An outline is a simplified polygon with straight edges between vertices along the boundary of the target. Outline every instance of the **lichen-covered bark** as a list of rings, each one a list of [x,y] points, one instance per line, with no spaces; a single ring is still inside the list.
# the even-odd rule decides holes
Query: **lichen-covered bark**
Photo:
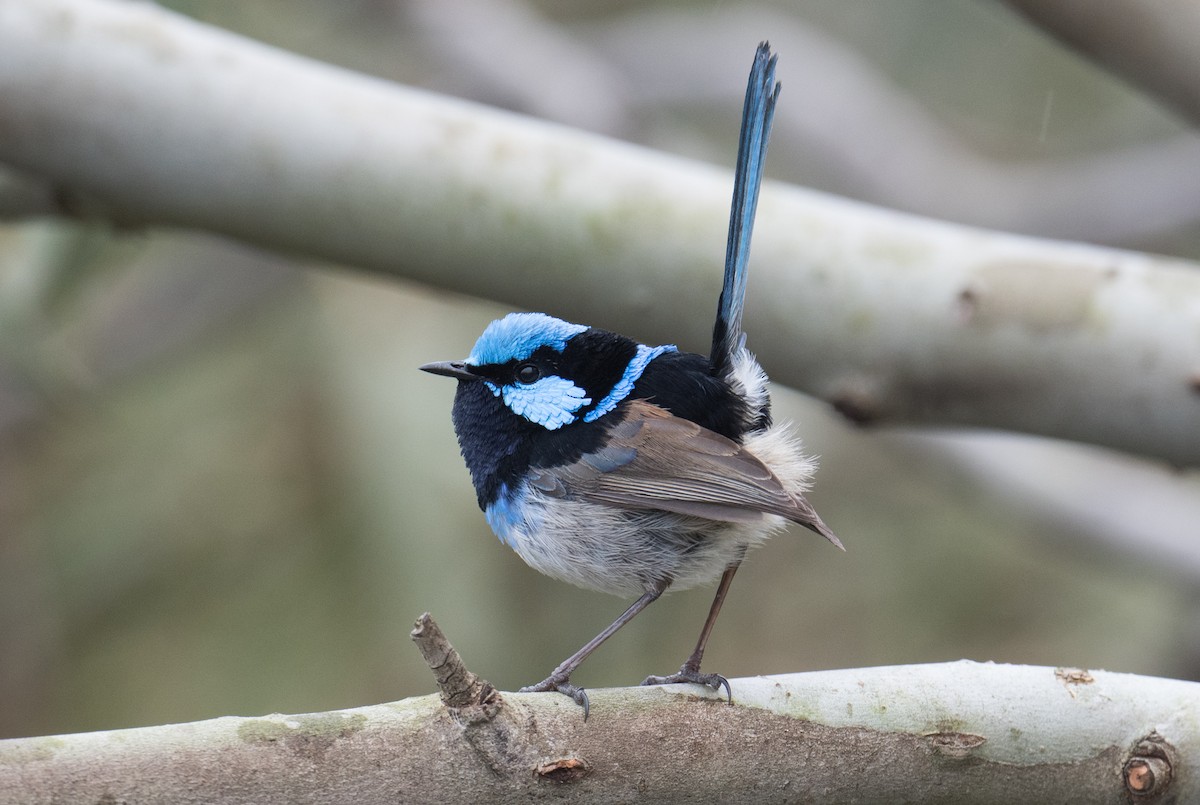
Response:
[[[575,802],[684,801],[755,802],[1128,802],[1130,786],[1146,786],[1152,801],[1193,801],[1200,798],[1200,684],[1094,671],[962,663],[849,670],[732,680],[735,704],[693,686],[591,690],[592,714],[586,723],[574,702],[557,694],[503,694],[493,708],[447,708],[437,696],[322,714],[237,718],[109,732],[0,741],[0,803],[118,802],[325,803],[526,801],[569,794]]]

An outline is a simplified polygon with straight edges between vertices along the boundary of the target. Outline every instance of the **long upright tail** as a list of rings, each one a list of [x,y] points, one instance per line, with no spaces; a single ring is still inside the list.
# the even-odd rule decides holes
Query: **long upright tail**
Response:
[[[771,54],[769,44],[763,41],[758,47],[749,78],[743,112],[728,237],[723,288],[720,297],[714,329],[711,362],[715,375],[728,375],[734,354],[743,344],[741,325],[752,231],[774,110],[780,87],[775,78],[776,56]]]

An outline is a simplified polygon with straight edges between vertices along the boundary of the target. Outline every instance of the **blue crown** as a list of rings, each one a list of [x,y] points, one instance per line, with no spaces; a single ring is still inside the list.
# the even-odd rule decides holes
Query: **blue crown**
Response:
[[[539,347],[548,346],[561,352],[572,337],[586,331],[588,327],[569,323],[542,313],[511,313],[503,318],[490,323],[477,341],[467,361],[470,365],[502,364],[510,361],[528,359]]]

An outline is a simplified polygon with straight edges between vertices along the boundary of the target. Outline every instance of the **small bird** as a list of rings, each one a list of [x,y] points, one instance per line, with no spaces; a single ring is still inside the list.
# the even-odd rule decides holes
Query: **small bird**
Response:
[[[724,676],[699,671],[707,641],[734,575],[749,550],[791,520],[843,547],[805,498],[816,466],[787,427],[772,423],[766,373],[745,346],[741,324],[752,229],[779,83],[775,81],[776,58],[765,41],[756,51],[744,105],[723,284],[709,357],[681,351],[674,345],[648,346],[613,332],[571,323],[540,313],[513,313],[489,324],[466,360],[426,364],[420,369],[459,380],[451,418],[485,518],[497,536],[539,572],[585,588],[640,597],[607,628],[559,665],[547,678],[521,692],[557,691],[571,697],[589,713],[586,692],[569,681],[572,673],[600,645],[668,589],[686,589],[721,578],[694,652],[676,674],[648,677],[642,684],[696,683],[733,695]]]

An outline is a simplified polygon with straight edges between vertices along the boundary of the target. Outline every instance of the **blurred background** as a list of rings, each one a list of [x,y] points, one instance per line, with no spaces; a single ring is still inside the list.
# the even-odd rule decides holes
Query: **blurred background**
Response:
[[[630,602],[572,588],[531,571],[488,531],[449,424],[453,383],[415,371],[421,362],[464,357],[484,324],[507,311],[489,303],[184,231],[118,231],[100,222],[0,221],[0,737],[115,728],[231,715],[317,711],[432,693],[434,682],[407,638],[414,617],[431,610],[472,669],[505,690],[538,681]],[[771,177],[954,222],[1200,258],[1200,139],[1173,113],[1068,51],[995,2],[938,0],[654,3],[635,0],[178,0],[161,4],[198,19],[320,60],[732,167],[745,75],[755,43],[768,37],[779,54],[783,93],[767,168]],[[843,555],[799,528],[776,538],[743,565],[710,645],[705,668],[734,676],[970,658],[1200,678],[1200,474],[1085,447],[1004,434],[853,429],[819,402],[779,389],[777,416],[794,420],[823,465],[812,501],[850,549]],[[676,669],[691,649],[713,592],[705,588],[664,597],[588,661],[574,679],[584,686],[621,686]]]

